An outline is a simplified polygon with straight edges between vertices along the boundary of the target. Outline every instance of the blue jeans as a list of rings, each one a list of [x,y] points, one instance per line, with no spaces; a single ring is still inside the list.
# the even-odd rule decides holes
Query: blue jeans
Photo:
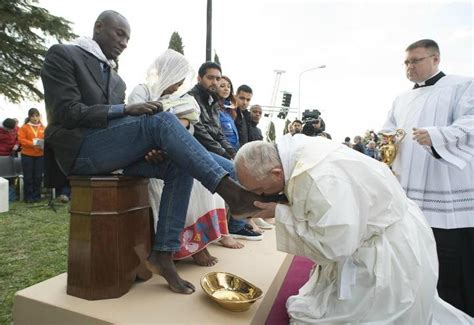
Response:
[[[38,157],[23,155],[21,157],[21,162],[24,179],[24,201],[41,200],[41,190],[42,180],[44,168],[44,160],[43,156]]]
[[[229,233],[237,233],[245,227],[246,223],[246,221],[244,220],[238,220],[230,216],[228,222],[228,227]]]
[[[160,205],[158,225],[153,249],[160,251],[178,251],[180,246],[179,235],[184,227],[185,219],[194,177],[198,180],[210,191],[214,193],[217,186],[224,177],[229,174],[234,175],[232,162],[222,157],[208,153],[180,123],[174,114],[163,112],[158,114],[135,117],[131,116],[110,120],[107,128],[101,129],[90,129],[85,137],[71,174],[86,175],[106,174],[118,169],[124,169],[124,175],[164,179],[164,186]],[[164,150],[169,158],[160,164],[150,164],[143,159],[150,150],[157,148]]]

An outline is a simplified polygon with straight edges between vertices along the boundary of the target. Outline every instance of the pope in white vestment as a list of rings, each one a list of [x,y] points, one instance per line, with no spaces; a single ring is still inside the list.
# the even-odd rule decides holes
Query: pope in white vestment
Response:
[[[437,295],[436,286],[438,274],[436,248],[432,232],[418,206],[407,198],[395,177],[386,165],[345,146],[323,138],[297,135],[281,138],[277,146],[263,142],[252,142],[242,147],[235,158],[235,165],[239,182],[248,189],[259,194],[273,194],[277,191],[285,191],[289,204],[258,203],[263,210],[260,216],[274,212],[276,220],[277,244],[278,250],[310,258],[317,264],[308,282],[300,289],[299,294],[288,299],[287,308],[292,324],[424,324],[472,324],[470,317],[441,300]]]

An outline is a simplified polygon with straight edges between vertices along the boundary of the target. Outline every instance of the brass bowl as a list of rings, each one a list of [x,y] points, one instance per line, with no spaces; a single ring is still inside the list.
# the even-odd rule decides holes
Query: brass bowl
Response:
[[[263,297],[263,294],[262,290],[245,280],[233,274],[222,272],[211,272],[206,274],[202,277],[200,282],[203,290],[210,298],[226,309],[232,311],[247,311],[254,302]]]

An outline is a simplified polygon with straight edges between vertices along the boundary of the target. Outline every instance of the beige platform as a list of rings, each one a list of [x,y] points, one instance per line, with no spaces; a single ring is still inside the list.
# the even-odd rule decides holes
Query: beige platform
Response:
[[[216,244],[210,245],[210,252],[220,260],[214,267],[200,267],[187,260],[179,262],[177,266],[181,276],[195,285],[197,289],[193,295],[182,295],[170,292],[163,278],[155,275],[148,281],[135,284],[129,292],[120,298],[95,301],[89,301],[66,295],[66,273],[60,275],[20,291],[15,296],[13,316],[15,325],[28,324],[145,324],[250,324],[263,325],[285,276],[293,256],[276,251],[275,230],[267,230],[263,240],[255,242],[243,241],[246,246],[239,250],[228,249]],[[225,310],[209,299],[200,288],[199,281],[204,274],[211,271],[223,271],[233,273],[248,280],[263,290],[266,296],[257,302],[246,312],[236,313]]]

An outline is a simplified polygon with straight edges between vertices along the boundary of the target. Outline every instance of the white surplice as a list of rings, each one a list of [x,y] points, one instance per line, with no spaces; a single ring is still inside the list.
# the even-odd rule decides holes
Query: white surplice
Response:
[[[408,197],[417,203],[432,227],[448,229],[474,227],[474,79],[465,77],[448,75],[440,79],[435,85],[411,90],[404,93],[396,98],[383,129],[390,130],[401,128],[406,131],[407,135],[400,145],[397,156],[393,164],[393,169]],[[428,129],[434,148],[442,159],[436,159],[433,155],[430,147],[418,145],[411,137],[413,127]]]
[[[308,257],[318,265],[307,282],[300,290],[298,295],[290,297],[286,303],[292,324],[312,324],[316,323],[333,324],[349,323],[366,324],[445,324],[470,324],[469,317],[438,298],[436,287],[438,266],[434,238],[430,228],[417,205],[408,199],[396,179],[386,165],[336,142],[319,137],[294,136],[281,138],[277,144],[285,175],[285,193],[289,200],[289,205],[277,204],[276,219],[277,249],[288,253]]]

